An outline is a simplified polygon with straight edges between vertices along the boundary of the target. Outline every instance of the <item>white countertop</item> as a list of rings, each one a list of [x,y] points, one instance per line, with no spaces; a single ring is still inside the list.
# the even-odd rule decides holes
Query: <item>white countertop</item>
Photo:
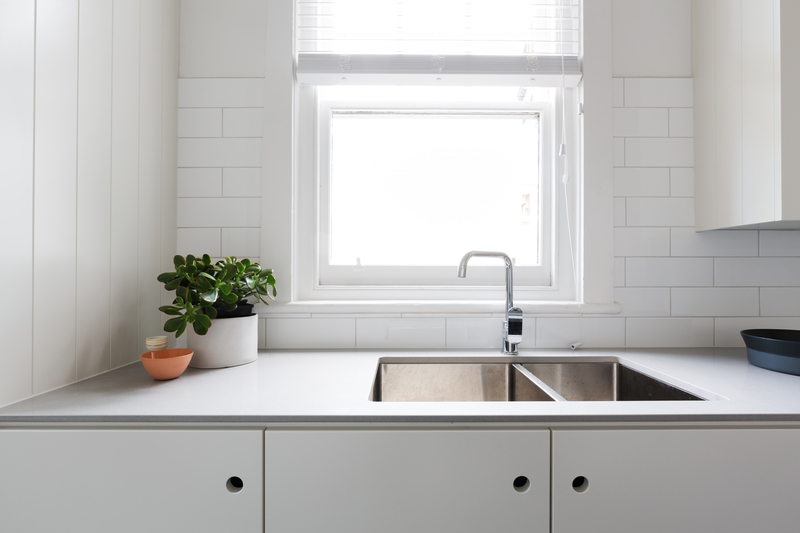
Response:
[[[800,376],[781,374],[747,364],[744,349],[642,349],[584,350],[573,352],[566,350],[525,350],[517,357],[541,359],[566,358],[617,357],[620,362],[711,400],[707,401],[591,402],[373,402],[369,400],[379,357],[501,357],[494,351],[447,350],[339,351],[263,351],[256,362],[238,367],[212,370],[189,369],[178,379],[162,382],[151,379],[140,362],[1,408],[0,422],[99,422],[298,423],[328,422],[353,423],[398,422],[641,422],[708,421],[800,421]]]

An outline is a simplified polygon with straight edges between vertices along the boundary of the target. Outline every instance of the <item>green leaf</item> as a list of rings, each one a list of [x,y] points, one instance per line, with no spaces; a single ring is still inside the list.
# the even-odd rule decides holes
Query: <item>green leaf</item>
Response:
[[[189,276],[193,276],[197,270],[196,264],[187,265],[187,266],[185,270],[186,272]]]
[[[260,266],[256,264],[257,265],[253,265],[246,267],[245,271],[246,273],[257,272],[261,270]]]
[[[206,315],[202,314],[198,314],[196,323],[200,323],[201,324],[207,328],[211,328],[211,319]]]
[[[166,321],[163,328],[165,332],[172,332],[177,331],[182,324],[185,328],[185,321],[186,321],[185,317],[181,316],[181,317],[172,318]]]
[[[193,324],[194,331],[199,335],[205,335],[208,331],[208,327],[198,321]]]
[[[229,283],[222,283],[219,288],[223,295],[229,295],[232,289],[232,285]]]
[[[166,272],[161,274],[157,277],[157,281],[161,282],[162,283],[166,283],[178,276],[177,275],[176,272]]]
[[[210,264],[211,262],[211,257],[207,254],[203,254],[202,259],[202,261],[206,264]]]
[[[252,264],[250,260],[246,258],[244,260],[243,258],[241,262],[245,268],[249,267]]]
[[[174,305],[181,306],[181,307],[184,306],[184,299],[180,297],[176,297],[174,301],[173,302]]]
[[[179,298],[183,301],[184,301],[188,300],[188,291],[187,287],[182,286],[177,288],[176,292],[177,298]]]
[[[215,289],[205,292],[200,295],[202,299],[208,302],[212,302],[212,303],[217,301],[219,294],[219,290],[215,288]]]
[[[183,257],[179,255],[175,255],[173,259],[173,262],[176,267],[180,266],[185,264],[185,261]]]
[[[276,281],[276,278],[270,273],[266,278],[267,284],[271,285],[275,285]]]
[[[182,315],[181,310],[174,306],[162,306],[158,308],[162,312],[168,315],[171,315],[178,316]]]
[[[180,286],[182,279],[179,277],[177,277],[172,280],[167,283],[166,283],[164,289],[170,291],[175,290]]]
[[[196,257],[190,254],[186,256],[186,264],[191,266],[192,265],[194,264]]]
[[[215,307],[211,306],[212,307],[205,308],[205,312],[208,317],[213,320],[217,317],[217,310]]]
[[[229,312],[235,310],[238,306],[234,303],[223,303],[222,308],[224,311],[228,311]]]
[[[181,326],[177,329],[176,334],[176,338],[181,336],[184,332],[186,328],[187,324],[185,322],[181,324]]]
[[[216,281],[216,278],[206,272],[201,272],[200,275],[201,276],[209,279],[213,281]]]
[[[250,290],[254,290],[256,286],[256,280],[251,277],[247,277],[244,281],[246,285]]]
[[[230,294],[224,295],[224,294],[220,297],[223,302],[226,303],[235,303],[239,300],[238,299],[237,295],[233,293],[228,293]]]

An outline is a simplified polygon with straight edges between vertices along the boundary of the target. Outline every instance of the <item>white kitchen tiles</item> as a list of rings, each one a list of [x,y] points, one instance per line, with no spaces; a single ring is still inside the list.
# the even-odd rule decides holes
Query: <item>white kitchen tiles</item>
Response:
[[[613,167],[621,167],[625,166],[625,140],[622,138],[613,138]]]
[[[694,197],[694,169],[690,168],[672,168],[670,171],[670,195],[674,197]]]
[[[305,349],[328,348],[356,348],[356,319],[350,318],[310,318],[306,319],[286,318],[266,318],[266,348],[271,349]]]
[[[670,171],[666,168],[614,168],[614,196],[621,197],[627,197],[638,196],[651,197],[670,196]]]
[[[744,347],[744,343],[740,334],[741,330],[752,329],[800,329],[800,317],[759,317],[737,318],[715,318],[715,346],[720,347]]]
[[[694,198],[644,198],[632,197],[626,199],[626,220],[628,226],[694,226]]]
[[[790,231],[759,231],[759,255],[764,256],[800,256],[800,231],[796,230]]]
[[[178,198],[177,205],[177,223],[179,228],[196,227],[260,227],[261,211],[261,200],[253,198]]]
[[[698,233],[692,228],[686,228],[672,227],[671,232],[671,256],[680,256],[718,257],[727,256],[758,256],[758,232],[742,230],[732,231],[713,231]]]
[[[217,108],[228,107],[263,107],[264,97],[264,78],[221,78],[192,79],[182,78],[178,80],[178,108],[213,107]]]
[[[241,258],[251,258],[260,256],[260,228],[221,228],[221,254],[223,257],[234,256]]]
[[[800,286],[800,258],[777,258],[761,257],[757,258],[715,258],[715,286],[748,286],[752,287],[765,286],[775,287],[780,286]]]
[[[502,344],[502,336],[503,318],[447,318],[446,319],[446,348],[500,348]],[[535,319],[525,319],[524,324],[523,339],[528,340],[527,344],[531,347],[535,346],[534,336],[535,332]],[[528,330],[532,330],[529,339],[526,334]]]
[[[754,287],[742,288],[715,288],[671,288],[672,316],[703,316],[718,317],[741,316],[757,316],[759,312],[759,289]]]
[[[262,140],[258,138],[178,138],[178,167],[252,167],[261,166]]]
[[[181,198],[208,197],[218,197],[222,196],[223,189],[222,168],[180,168],[177,172],[177,196]]]
[[[626,198],[613,198],[614,218],[614,226],[626,226]]]
[[[676,348],[691,347],[708,347],[714,345],[714,318],[626,318],[626,347]]]
[[[626,78],[624,84],[624,102],[626,107],[682,107],[689,108],[693,106],[693,91],[691,78]]]
[[[614,259],[614,281],[615,287],[625,287],[625,258],[619,257]]]
[[[216,108],[189,108],[187,109],[178,109],[178,137],[222,137],[222,109]]]
[[[600,347],[625,347],[625,318],[598,318],[594,317],[588,318],[536,318],[536,348],[569,348],[570,343],[581,342],[584,348]]]
[[[665,287],[698,286],[712,286],[714,282],[714,259],[710,258],[626,258],[626,286]]]
[[[634,138],[625,138],[625,147],[624,151],[625,161],[625,166],[638,167],[692,167],[694,146],[691,138]]]
[[[693,126],[694,120],[692,108],[673,108],[669,110],[669,137],[693,137]]]
[[[788,287],[774,288],[764,287],[760,289],[760,312],[761,316],[791,316],[800,317],[800,288],[792,288]]]
[[[189,78],[196,77],[264,77],[265,71],[267,46],[266,41],[266,29],[267,3],[259,0],[228,0],[221,2],[214,0],[192,0],[181,2],[180,31],[180,76]]]
[[[177,228],[177,254],[184,256],[191,254],[197,257],[208,254],[212,257],[218,257],[223,255],[221,252],[221,228]]]
[[[263,108],[229,108],[223,110],[223,137],[263,137]]]
[[[631,257],[638,256],[670,256],[670,228],[664,228],[618,227],[614,229],[614,255],[618,257],[623,256]]]
[[[222,170],[223,180],[222,196],[229,197],[261,197],[261,190],[262,170],[260,166],[255,168],[227,168]]]
[[[446,348],[446,318],[357,318],[356,323],[356,348]]]
[[[665,137],[669,135],[670,128],[669,117],[669,110],[662,108],[613,108],[613,133],[614,137]]]
[[[612,78],[612,87],[613,107],[624,107],[624,78]]]
[[[614,299],[623,307],[620,316],[646,316],[651,317],[666,316],[670,316],[670,288],[640,288],[622,287],[614,289]]]

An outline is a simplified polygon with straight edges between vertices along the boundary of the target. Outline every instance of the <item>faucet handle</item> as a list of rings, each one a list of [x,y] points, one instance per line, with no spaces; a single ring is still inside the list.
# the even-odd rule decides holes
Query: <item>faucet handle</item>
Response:
[[[511,344],[518,344],[522,342],[523,324],[523,313],[521,309],[516,307],[513,307],[508,310],[508,319],[505,325],[504,332],[504,339]]]

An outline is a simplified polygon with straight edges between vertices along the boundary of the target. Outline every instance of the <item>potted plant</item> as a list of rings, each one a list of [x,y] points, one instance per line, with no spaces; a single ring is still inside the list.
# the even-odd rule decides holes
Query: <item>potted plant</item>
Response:
[[[189,348],[195,352],[190,366],[201,368],[220,368],[240,365],[254,361],[257,357],[258,336],[257,332],[258,318],[247,298],[251,297],[266,304],[264,297],[274,300],[276,295],[275,278],[272,269],[264,269],[257,263],[253,263],[248,259],[239,260],[235,257],[227,257],[214,263],[207,253],[200,258],[190,255],[185,258],[179,255],[174,256],[175,272],[165,272],[158,276],[158,281],[164,284],[166,290],[177,292],[172,305],[161,306],[159,310],[172,317],[164,323],[165,332],[174,332],[178,338],[189,328]]]

